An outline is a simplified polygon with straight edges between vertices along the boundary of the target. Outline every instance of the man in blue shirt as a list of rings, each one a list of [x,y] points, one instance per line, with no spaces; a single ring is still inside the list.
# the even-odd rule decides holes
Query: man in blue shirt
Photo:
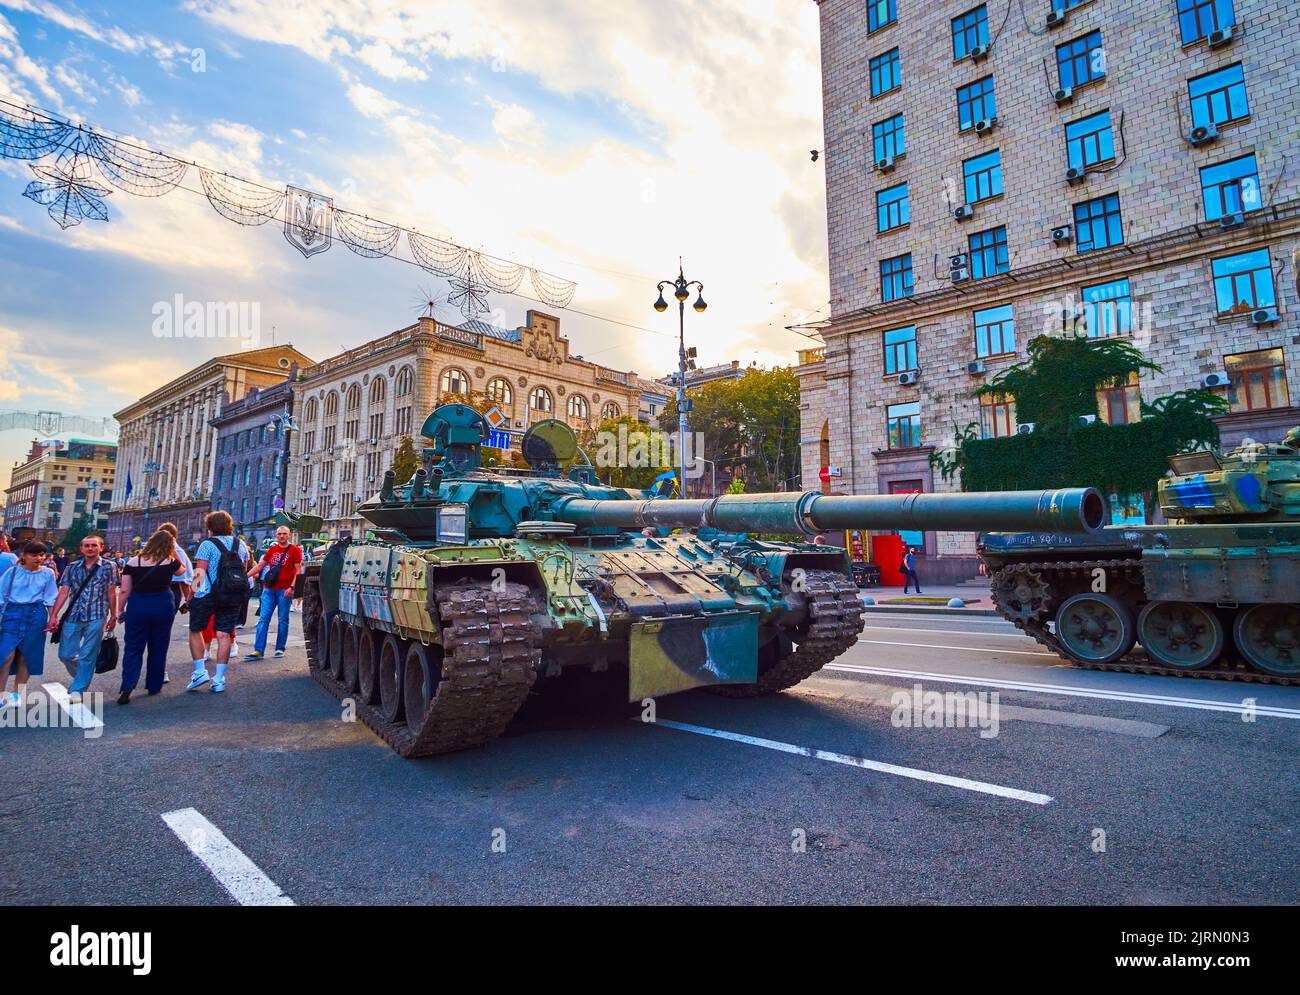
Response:
[[[224,693],[226,674],[234,632],[248,603],[250,582],[246,577],[250,555],[247,546],[233,534],[233,520],[226,511],[213,511],[204,518],[209,537],[201,543],[193,560],[194,573],[193,594],[190,603],[189,641],[194,670],[186,691],[192,691],[211,681],[211,692]],[[242,587],[242,599],[221,589],[221,560],[234,555],[238,560],[239,577]],[[212,619],[218,647],[215,674],[210,677],[207,671],[203,633]]]

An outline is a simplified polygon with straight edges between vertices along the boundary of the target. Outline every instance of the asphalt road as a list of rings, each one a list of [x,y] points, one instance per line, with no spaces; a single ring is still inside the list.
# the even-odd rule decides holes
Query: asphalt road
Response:
[[[227,693],[183,692],[189,665],[178,637],[165,693],[120,707],[107,699],[103,729],[0,729],[11,778],[0,805],[7,846],[0,850],[0,901],[7,903],[229,903],[267,899],[299,903],[1294,903],[1300,899],[1296,823],[1300,793],[1295,770],[1300,690],[1076,671],[996,619],[870,615],[860,644],[794,692],[744,702],[694,692],[659,701],[656,724],[644,724],[605,679],[568,680],[535,696],[503,738],[486,749],[422,761],[402,761],[360,724],[341,721],[338,703],[309,678],[297,622],[288,657],[232,666]],[[927,691],[998,692],[998,728],[900,728],[891,695],[919,684]],[[51,651],[45,681],[64,678]],[[1256,698],[1256,715],[1240,715],[1243,698]]]

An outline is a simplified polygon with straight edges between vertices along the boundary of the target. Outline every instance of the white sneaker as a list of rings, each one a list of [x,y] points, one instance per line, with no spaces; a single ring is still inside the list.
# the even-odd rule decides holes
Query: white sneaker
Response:
[[[225,682],[224,678],[213,678],[211,685],[211,689],[212,693],[223,693],[225,689]]]
[[[195,671],[186,689],[188,691],[194,691],[211,680],[210,676],[205,669],[204,671]]]
[[[14,692],[0,694],[0,709],[15,707],[20,707],[23,702],[19,694]]]

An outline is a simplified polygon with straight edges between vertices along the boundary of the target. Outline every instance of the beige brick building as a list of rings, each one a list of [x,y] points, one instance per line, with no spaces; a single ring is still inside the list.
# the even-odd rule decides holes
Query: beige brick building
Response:
[[[952,442],[954,427],[976,422],[986,436],[1016,431],[1014,402],[982,408],[969,394],[1000,369],[1025,357],[1027,341],[1041,332],[1128,336],[1165,370],[1099,395],[1099,414],[1110,421],[1137,417],[1137,400],[1221,381],[1232,411],[1222,419],[1223,441],[1274,440],[1300,419],[1300,310],[1295,269],[1300,261],[1300,32],[1294,4],[1276,0],[1026,0],[1022,17],[1018,0],[820,0],[831,304],[824,354],[802,353],[804,480],[816,481],[822,465],[842,467],[830,488],[865,493],[951,488],[929,467],[929,453]],[[972,574],[973,535],[925,534],[931,580]]]
[[[26,458],[14,465],[6,494],[5,526],[8,531],[33,529],[33,536],[53,541],[84,513],[93,531],[105,527],[116,471],[117,443],[74,438],[58,446],[46,446],[35,440]]]
[[[456,327],[428,318],[304,369],[294,385],[294,403],[299,429],[292,439],[286,504],[289,510],[321,515],[329,532],[365,528],[354,508],[378,489],[402,438],[410,435],[418,451],[424,444],[418,434],[424,420],[439,404],[469,393],[487,394],[520,432],[539,419],[561,418],[578,430],[596,427],[603,418],[638,414],[646,385],[637,375],[613,370],[571,355],[557,317],[529,310],[523,327],[507,330],[476,320]]]

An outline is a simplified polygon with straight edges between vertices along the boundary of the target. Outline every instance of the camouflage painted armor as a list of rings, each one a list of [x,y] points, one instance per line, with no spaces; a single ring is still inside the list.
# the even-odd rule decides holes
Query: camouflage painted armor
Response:
[[[994,599],[1003,615],[1066,658],[1089,667],[1285,683],[1300,683],[1300,430],[1292,429],[1281,444],[1245,444],[1222,458],[1208,451],[1171,457],[1172,475],[1159,482],[1158,501],[1168,524],[1110,527],[1087,537],[1043,533],[991,534],[980,537],[980,553],[991,574]]]

